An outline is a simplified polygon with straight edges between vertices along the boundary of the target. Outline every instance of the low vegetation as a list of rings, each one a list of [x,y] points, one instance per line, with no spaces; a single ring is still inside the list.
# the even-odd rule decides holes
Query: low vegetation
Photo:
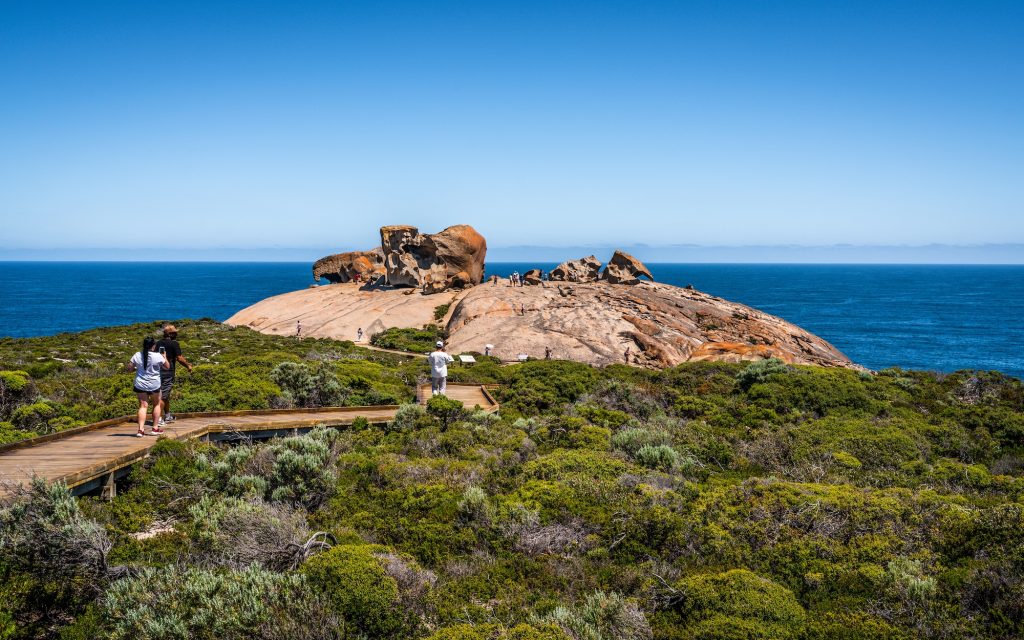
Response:
[[[356,347],[350,342],[269,336],[244,328],[233,328],[214,321],[177,321],[182,347],[195,368],[190,375],[184,368],[178,372],[173,408],[175,412],[347,405],[394,404],[411,400],[414,382],[426,372],[421,363]],[[122,367],[140,346],[144,336],[159,333],[160,322],[27,339],[0,338],[0,444],[136,412],[138,405],[132,389],[132,375]]]
[[[0,638],[404,638],[508,640],[1015,638],[1024,634],[1024,384],[998,373],[964,372],[949,375],[888,369],[876,375],[767,362],[747,365],[696,363],[661,371],[543,360],[503,367],[485,359],[473,367],[452,367],[452,378],[499,383],[500,417],[436,400],[426,408],[406,404],[390,425],[315,430],[304,436],[236,446],[161,441],[112,502],[69,496],[64,488],[36,484],[0,513]],[[274,338],[199,322],[182,329],[189,357],[201,363],[182,394],[227,406],[238,397],[293,405],[384,398],[407,402],[425,364],[368,353],[341,342]],[[1,406],[10,429],[23,431],[28,412],[41,416],[32,429],[52,429],[61,415],[84,420],[100,415],[131,381],[97,363],[127,359],[140,327],[0,344]],[[75,363],[61,341],[103,358]]]
[[[382,348],[421,354],[431,353],[436,347],[436,341],[445,339],[443,331],[437,325],[429,325],[422,329],[402,328],[390,328],[382,332],[372,335],[370,341],[372,345]]]

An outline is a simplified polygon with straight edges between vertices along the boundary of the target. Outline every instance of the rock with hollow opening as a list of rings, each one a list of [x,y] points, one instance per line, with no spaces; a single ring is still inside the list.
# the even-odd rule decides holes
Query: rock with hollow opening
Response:
[[[405,225],[384,226],[380,230],[385,282],[394,287],[421,287],[425,293],[435,293],[452,288],[465,288],[482,282],[486,250],[486,240],[469,225],[455,225],[435,234],[422,234],[416,227]]]
[[[324,257],[315,262],[312,269],[314,278],[318,283],[322,277],[333,283],[345,283],[355,281],[372,282],[384,275],[384,261],[383,252],[378,248],[371,251],[359,251],[340,253]]]

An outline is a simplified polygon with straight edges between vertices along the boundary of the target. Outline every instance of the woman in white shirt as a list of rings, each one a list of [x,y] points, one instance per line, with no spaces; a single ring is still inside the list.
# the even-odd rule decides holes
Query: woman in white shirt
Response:
[[[156,339],[152,337],[146,337],[142,346],[142,350],[133,355],[127,365],[127,369],[136,371],[133,388],[139,400],[137,438],[146,436],[145,423],[149,405],[153,404],[153,428],[148,435],[158,435],[163,433],[163,429],[159,427],[161,409],[160,398],[161,381],[160,376],[161,369],[169,369],[169,364],[164,355],[156,351]]]

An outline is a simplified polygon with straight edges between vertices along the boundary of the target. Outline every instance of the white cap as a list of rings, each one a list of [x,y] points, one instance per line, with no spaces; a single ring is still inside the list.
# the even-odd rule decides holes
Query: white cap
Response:
[[[443,347],[443,342],[439,340],[439,341],[436,342],[436,346],[439,348]]]

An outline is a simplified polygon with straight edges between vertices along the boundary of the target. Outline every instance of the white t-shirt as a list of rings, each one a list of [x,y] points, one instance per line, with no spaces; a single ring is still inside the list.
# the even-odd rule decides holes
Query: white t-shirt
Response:
[[[436,351],[431,353],[428,357],[431,367],[431,377],[447,377],[447,364],[454,361],[454,358],[448,354],[442,351]]]
[[[136,375],[134,383],[135,388],[154,392],[159,390],[161,386],[160,373],[163,363],[166,361],[164,356],[158,352],[149,352],[147,365],[143,367],[142,353],[138,352],[131,357],[131,363],[136,367]]]

